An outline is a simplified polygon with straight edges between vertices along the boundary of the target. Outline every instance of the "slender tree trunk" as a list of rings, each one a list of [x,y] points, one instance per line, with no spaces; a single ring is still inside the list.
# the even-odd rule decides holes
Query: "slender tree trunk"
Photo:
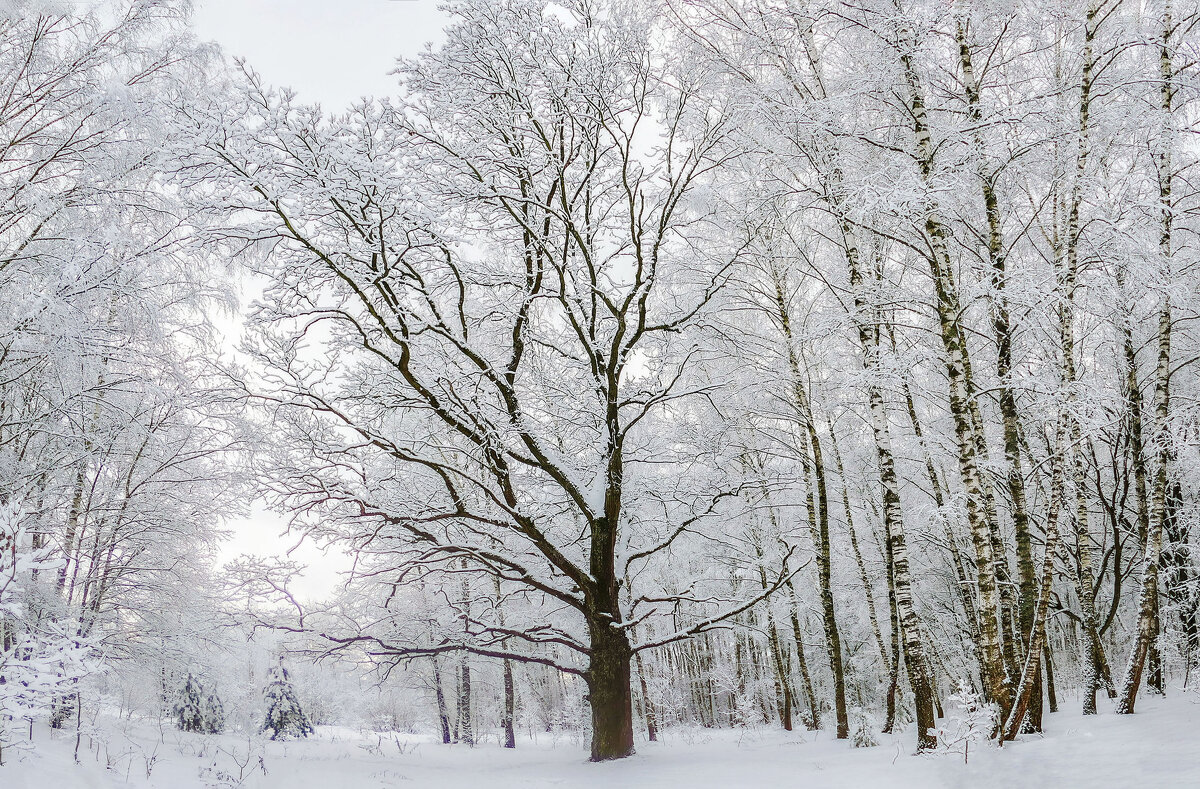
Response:
[[[1057,267],[1061,293],[1058,311],[1064,389],[1071,447],[1073,483],[1076,490],[1075,545],[1079,560],[1076,575],[1076,585],[1081,607],[1080,637],[1083,690],[1083,713],[1095,714],[1095,695],[1100,679],[1100,646],[1095,606],[1095,587],[1092,571],[1091,538],[1088,526],[1088,511],[1083,483],[1083,464],[1080,427],[1076,410],[1078,384],[1075,365],[1074,320],[1074,305],[1078,266],[1078,249],[1081,230],[1080,217],[1084,181],[1089,155],[1089,117],[1094,65],[1093,43],[1097,32],[1097,9],[1094,3],[1088,6],[1084,30],[1075,169],[1068,206],[1065,244],[1060,245]]]
[[[657,716],[653,702],[650,697],[645,668],[641,653],[637,651],[635,658],[643,704],[648,741],[657,742]],[[741,673],[739,669],[738,673],[739,677]]]
[[[856,534],[850,502],[846,475],[833,427],[832,421],[827,422],[836,469],[842,483],[841,495],[847,531],[849,535],[852,550],[864,592],[870,622],[875,640],[880,654],[881,664],[885,674],[890,674],[891,668],[887,650],[882,634],[872,587]]]
[[[967,517],[975,550],[979,604],[981,674],[988,697],[999,705],[1004,716],[1011,705],[1001,646],[999,619],[1001,613],[996,574],[997,560],[993,535],[994,495],[977,462],[982,441],[969,403],[968,362],[965,336],[959,323],[961,310],[947,246],[946,231],[936,204],[931,202],[925,211],[924,228],[930,247],[928,258],[934,286],[949,387],[949,407],[954,422],[961,480],[966,493]],[[935,193],[934,172],[934,152],[923,89],[913,58],[913,33],[910,24],[903,23],[900,30],[899,58],[908,93],[916,155],[921,175],[931,194]]]
[[[936,742],[928,732],[935,724],[931,687],[921,644],[919,622],[913,601],[912,586],[899,489],[891,444],[890,430],[883,395],[878,383],[880,343],[876,309],[866,301],[863,275],[855,227],[843,209],[841,171],[835,162],[821,175],[826,201],[838,222],[849,273],[855,311],[853,317],[869,378],[868,393],[883,503],[883,525],[889,548],[889,574],[895,598],[894,610],[899,626],[893,629],[893,638],[899,632],[904,651],[904,661],[914,696],[917,722],[918,750],[934,747]],[[805,31],[805,52],[813,71],[819,96],[826,96],[817,49],[810,24]],[[837,140],[831,140],[829,148],[836,154]],[[832,154],[827,151],[817,154],[828,157]]]
[[[463,653],[460,661],[457,705],[458,719],[457,725],[459,741],[471,746],[475,744],[471,704],[472,700],[471,673],[468,653]],[[465,633],[469,630],[471,595],[469,578],[466,574],[467,562],[464,558],[461,565],[464,572],[461,591],[462,595],[460,616]]]
[[[1044,639],[1043,654],[1043,663],[1046,680],[1047,701],[1050,713],[1056,713],[1058,710],[1056,691],[1054,680],[1052,655],[1048,636]]]
[[[837,624],[832,588],[827,482],[820,438],[815,423],[814,416],[792,330],[789,310],[785,299],[783,274],[773,267],[772,272],[777,312],[786,347],[791,381],[791,395],[802,425],[799,451],[807,479],[806,501],[810,531],[816,551],[819,590],[821,598],[827,655],[833,678],[837,739],[847,739],[849,735],[848,713],[845,695],[845,680],[840,635]]]
[[[504,707],[502,722],[505,737],[504,748],[515,748],[515,691],[512,662],[505,657],[502,662],[504,698]],[[494,575],[497,619],[502,628],[506,624],[502,605],[500,578]]]
[[[770,652],[775,672],[775,687],[780,720],[784,730],[791,731],[793,727],[792,720],[792,695],[782,647],[774,615],[769,601],[764,605],[767,621]],[[760,535],[756,533],[751,535],[756,555],[758,573],[762,589],[766,591],[769,587]]]
[[[958,584],[959,599],[962,604],[976,649],[980,651],[978,615],[975,608],[972,587],[966,573],[965,564],[949,522],[945,514],[945,492],[936,470],[932,455],[928,448],[916,410],[915,403],[908,377],[904,376],[901,381],[907,411],[914,434],[923,453],[926,472],[937,509]],[[898,350],[893,326],[889,321],[886,325],[893,354]]]
[[[809,716],[805,726],[810,730],[818,730],[820,726],[820,712],[804,650],[805,650],[802,630],[799,617],[798,602],[793,582],[789,577],[787,584],[789,591],[789,612],[797,656],[797,665],[800,671],[801,679],[809,709]]]
[[[1077,577],[1077,593],[1080,599],[1081,613],[1081,654],[1083,706],[1083,715],[1096,714],[1096,693],[1101,683],[1103,672],[1101,668],[1102,661],[1097,618],[1095,607],[1096,585],[1094,581],[1090,531],[1088,527],[1088,511],[1083,485],[1082,453],[1079,447],[1080,436],[1077,419],[1072,419],[1071,431],[1076,510],[1075,523],[1076,552],[1078,556]],[[1068,329],[1064,329],[1064,353],[1068,359],[1073,351],[1067,335]],[[1073,380],[1074,364],[1067,362],[1069,380]],[[1068,403],[1075,399],[1068,395]]]
[[[1137,637],[1122,680],[1116,712],[1132,715],[1145,663],[1157,634],[1157,622],[1159,566],[1166,523],[1170,452],[1167,424],[1169,413],[1169,396],[1172,316],[1169,291],[1164,291],[1158,324],[1158,353],[1154,399],[1154,412],[1157,441],[1149,530],[1146,543],[1140,599]],[[1169,274],[1172,252],[1173,206],[1172,201],[1172,141],[1169,136],[1161,144],[1155,159],[1158,173],[1161,226],[1159,249],[1162,266]],[[1163,30],[1160,48],[1161,107],[1169,128],[1173,119],[1174,71],[1171,38],[1172,27],[1171,6],[1169,1],[1164,10]]]
[[[442,676],[437,656],[431,658],[433,670],[437,708],[443,743],[450,744],[452,740],[450,721],[443,685]]]
[[[1040,662],[1045,649],[1047,619],[1054,575],[1054,561],[1058,551],[1058,523],[1064,498],[1064,458],[1067,417],[1064,410],[1060,415],[1056,432],[1056,444],[1052,462],[1051,496],[1046,529],[1045,552],[1030,639],[1024,651],[1025,659],[1013,706],[1002,726],[1001,739],[1013,739],[1019,733],[1035,693],[1041,694],[1036,680],[1040,672]]]
[[[836,170],[828,176],[825,187],[839,220],[856,311],[855,321],[865,366],[869,374],[868,395],[872,428],[883,501],[883,520],[889,567],[890,592],[894,597],[893,613],[897,623],[893,630],[893,639],[899,639],[904,651],[904,663],[914,695],[918,730],[918,750],[934,747],[935,742],[928,732],[935,724],[931,685],[927,674],[918,619],[913,601],[912,585],[899,489],[891,443],[890,427],[882,391],[878,383],[880,344],[878,322],[871,322],[867,316],[875,311],[864,300],[864,284],[858,246],[852,224],[841,214],[836,196],[840,186],[840,175]],[[894,689],[889,689],[889,699],[894,700]],[[900,663],[893,660],[893,674]]]
[[[1170,486],[1171,493],[1167,502],[1164,540],[1170,544],[1170,551],[1164,554],[1163,560],[1164,570],[1168,570],[1165,591],[1177,611],[1178,626],[1182,635],[1181,651],[1185,667],[1184,686],[1186,688],[1195,656],[1200,652],[1200,619],[1197,608],[1197,601],[1200,597],[1200,583],[1188,540],[1188,527],[1180,520],[1179,513],[1182,502],[1182,487],[1176,479]]]
[[[71,504],[68,512],[67,525],[63,543],[62,551],[64,559],[63,563],[58,569],[56,587],[59,594],[63,595],[66,591],[68,572],[68,565],[78,567],[78,552],[77,543],[82,543],[81,524],[83,499],[85,486],[85,478],[86,465],[85,461],[78,461],[73,487]]]
[[[1010,660],[1024,660],[1022,639],[1028,639],[1032,633],[1037,590],[1019,440],[1020,426],[1012,378],[1013,356],[1011,319],[1006,295],[1007,277],[1007,258],[1004,246],[999,199],[994,185],[995,173],[987,168],[983,131],[983,117],[980,94],[974,71],[973,56],[964,22],[960,17],[956,26],[956,31],[969,117],[975,128],[974,137],[982,198],[988,225],[988,257],[992,274],[992,326],[997,346],[997,376],[1000,382],[999,405],[1004,431],[1005,478],[1008,490],[1017,551],[1019,585],[1018,637],[1011,640],[1014,646],[1009,655]],[[1040,715],[1032,728],[1040,731]],[[1040,687],[1035,687],[1035,698],[1040,698]]]

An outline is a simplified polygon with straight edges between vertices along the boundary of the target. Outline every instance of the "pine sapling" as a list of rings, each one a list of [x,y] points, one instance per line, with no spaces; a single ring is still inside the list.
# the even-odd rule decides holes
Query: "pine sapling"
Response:
[[[268,708],[260,732],[269,733],[271,740],[307,737],[315,731],[297,700],[288,672],[281,663],[271,670],[267,686],[264,690],[264,698]]]

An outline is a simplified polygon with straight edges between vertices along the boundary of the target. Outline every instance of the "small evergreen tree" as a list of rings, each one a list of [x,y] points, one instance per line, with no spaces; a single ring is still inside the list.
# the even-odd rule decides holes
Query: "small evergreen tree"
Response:
[[[301,708],[281,658],[280,664],[271,670],[264,695],[267,707],[265,718],[260,730],[265,733],[269,732],[271,740],[306,737],[314,731],[307,717]]]
[[[187,732],[205,732],[205,723],[203,709],[202,687],[190,672],[172,708],[172,715],[179,730]]]
[[[970,688],[966,681],[960,680],[958,692],[950,696],[950,702],[958,712],[946,715],[941,726],[931,729],[929,733],[936,738],[937,745],[933,752],[939,754],[961,754],[964,758],[964,763],[968,763],[971,747],[981,748],[994,736],[999,722],[998,709],[994,703],[986,703],[981,695]]]
[[[225,716],[222,702],[215,692],[210,692],[206,696],[202,705],[203,728],[206,733],[213,734],[219,734],[223,732],[225,725]]]

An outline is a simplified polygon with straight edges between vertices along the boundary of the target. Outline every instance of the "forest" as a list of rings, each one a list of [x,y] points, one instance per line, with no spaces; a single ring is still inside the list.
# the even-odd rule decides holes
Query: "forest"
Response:
[[[393,91],[334,108],[310,102],[198,34],[187,0],[0,0],[0,786],[238,787],[461,786],[924,786],[984,786],[1020,774],[1028,786],[1176,786],[1200,779],[1200,105],[1200,2],[1174,0],[449,0],[440,40],[394,60]],[[284,542],[320,552],[339,579],[331,592],[305,588],[306,563],[286,553],[229,552],[255,510],[282,518]],[[305,760],[352,772],[320,782]],[[814,753],[845,783],[819,783]]]

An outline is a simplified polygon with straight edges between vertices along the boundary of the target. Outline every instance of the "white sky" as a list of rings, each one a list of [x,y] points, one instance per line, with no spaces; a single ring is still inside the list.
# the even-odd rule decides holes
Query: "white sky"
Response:
[[[364,96],[385,94],[393,88],[396,79],[389,74],[397,57],[417,54],[429,41],[437,41],[448,18],[438,7],[440,0],[195,0],[195,29],[202,39],[217,41],[228,54],[244,58],[270,83],[295,89],[302,100],[320,102],[326,110],[337,110]]]
[[[448,18],[437,6],[440,0],[195,0],[194,27],[199,38],[217,42],[227,54],[244,58],[269,83],[294,89],[301,101],[320,103],[326,111],[338,111],[361,97],[390,93],[396,82],[391,74],[396,58],[421,52],[427,42],[437,42]],[[256,504],[249,518],[227,524],[234,534],[223,550],[223,560],[242,554],[283,555],[308,566],[297,593],[310,599],[326,595],[338,584],[338,572],[349,567],[346,556],[328,555],[295,535],[284,535],[285,519]]]

